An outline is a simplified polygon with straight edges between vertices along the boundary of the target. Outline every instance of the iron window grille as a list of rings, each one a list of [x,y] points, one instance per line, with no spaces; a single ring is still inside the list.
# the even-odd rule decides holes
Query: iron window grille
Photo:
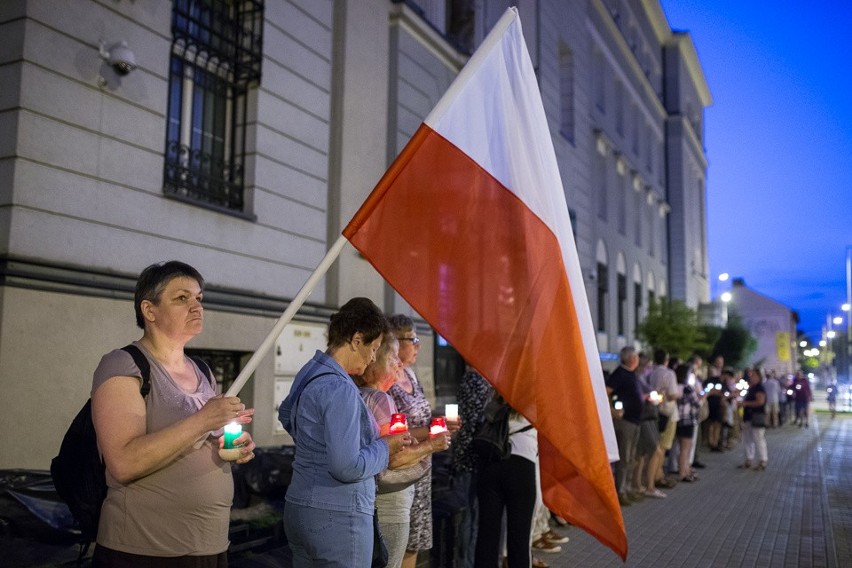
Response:
[[[170,61],[167,133],[164,175],[164,193],[168,196],[234,214],[245,215],[245,155],[248,95],[250,88],[259,84],[261,75],[264,0],[173,0],[172,31],[173,40]]]

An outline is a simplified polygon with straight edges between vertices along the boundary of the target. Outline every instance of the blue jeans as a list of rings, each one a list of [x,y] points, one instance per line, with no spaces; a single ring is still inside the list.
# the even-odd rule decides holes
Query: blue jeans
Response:
[[[302,506],[287,502],[284,511],[284,528],[293,556],[293,568],[324,567],[335,567],[346,568],[371,566],[373,535],[372,515],[360,513],[332,511]]]

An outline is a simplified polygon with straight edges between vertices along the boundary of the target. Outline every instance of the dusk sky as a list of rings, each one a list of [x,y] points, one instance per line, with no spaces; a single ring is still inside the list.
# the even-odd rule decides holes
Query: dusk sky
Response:
[[[839,315],[846,298],[846,248],[852,245],[852,33],[852,0],[661,0],[671,28],[691,32],[714,102],[706,112],[706,127],[709,260],[714,296],[726,288],[715,280],[722,271],[741,278],[751,288],[799,312],[801,330],[817,340],[829,314]]]

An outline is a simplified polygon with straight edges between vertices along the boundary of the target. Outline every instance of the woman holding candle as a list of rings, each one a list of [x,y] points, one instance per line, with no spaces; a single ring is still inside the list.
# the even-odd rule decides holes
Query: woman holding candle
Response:
[[[682,389],[681,395],[677,400],[679,420],[676,429],[676,434],[679,444],[678,470],[680,482],[693,482],[698,480],[691,466],[690,459],[690,452],[693,441],[693,435],[698,423],[698,416],[701,400],[695,389],[688,381],[690,370],[690,365],[679,365],[675,371],[677,383]]]
[[[341,307],[330,319],[327,351],[319,352],[297,373],[290,393],[279,406],[279,420],[294,439],[296,448],[292,480],[287,492],[284,516],[284,527],[293,555],[293,564],[296,568],[318,565],[350,568],[370,565],[373,545],[373,521],[376,486],[374,477],[389,466],[389,459],[411,443],[409,433],[380,436],[375,420],[362,399],[350,375],[361,375],[374,360],[388,326],[386,318],[373,302],[365,298],[354,298]]]
[[[429,436],[432,411],[421,385],[417,379],[412,368],[416,360],[420,342],[411,318],[403,314],[390,316],[389,321],[393,333],[399,342],[399,356],[403,369],[397,381],[388,391],[395,402],[400,412],[406,414],[408,418],[410,431],[418,442],[426,441]],[[411,510],[409,540],[403,566],[407,568],[414,568],[419,551],[431,549],[433,543],[431,489],[431,476],[426,476],[415,484],[415,495]],[[451,432],[455,432],[460,427],[457,421],[448,424]]]
[[[174,261],[147,267],[137,280],[134,303],[137,325],[144,330],[142,338],[134,343],[150,363],[150,391],[146,397],[140,396],[141,373],[130,354],[119,349],[104,356],[94,374],[92,392],[93,421],[106,467],[107,495],[103,502],[93,566],[118,566],[127,567],[161,565],[168,556],[169,566],[221,567],[227,565],[228,531],[233,492],[231,467],[217,455],[224,439],[210,435],[230,422],[249,423],[255,410],[245,408],[238,398],[217,396],[204,371],[183,353],[185,344],[203,330],[202,277],[192,266]],[[248,432],[233,440],[239,444],[237,464],[252,460],[254,444]]]
[[[749,468],[755,456],[756,449],[760,461],[755,469],[759,471],[765,470],[768,459],[767,445],[765,438],[766,416],[765,410],[766,396],[762,374],[757,367],[746,371],[749,386],[742,402],[743,412],[743,447],[745,455],[745,461],[741,468]]]
[[[401,365],[398,355],[399,343],[394,335],[388,333],[377,353],[375,362],[369,365],[363,375],[353,377],[364,401],[376,420],[381,435],[387,435],[391,429],[392,418],[404,416],[397,412],[397,407],[393,400],[386,392],[396,382]],[[414,483],[403,489],[393,492],[381,493],[376,496],[376,504],[381,528],[389,554],[388,568],[399,568],[402,564],[409,536],[410,509],[414,498]],[[425,457],[435,452],[447,449],[450,444],[449,434],[444,428],[444,432],[432,434],[424,443],[416,444],[394,455],[391,460],[394,466],[414,466]]]

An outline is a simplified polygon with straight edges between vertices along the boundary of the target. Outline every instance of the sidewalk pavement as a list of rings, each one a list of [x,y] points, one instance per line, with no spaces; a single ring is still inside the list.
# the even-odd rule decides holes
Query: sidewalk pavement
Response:
[[[685,568],[782,567],[829,568],[852,566],[852,416],[839,414],[833,421],[827,413],[812,416],[809,429],[788,425],[767,431],[769,465],[764,472],[736,469],[744,460],[741,443],[735,443],[733,450],[723,453],[712,453],[702,448],[700,460],[708,467],[697,472],[701,479],[694,483],[681,483],[669,491],[666,499],[646,499],[623,509],[629,545],[628,559],[624,564],[613,552],[578,528],[555,529],[571,538],[559,554],[535,554],[554,568],[619,568],[624,567]]]

